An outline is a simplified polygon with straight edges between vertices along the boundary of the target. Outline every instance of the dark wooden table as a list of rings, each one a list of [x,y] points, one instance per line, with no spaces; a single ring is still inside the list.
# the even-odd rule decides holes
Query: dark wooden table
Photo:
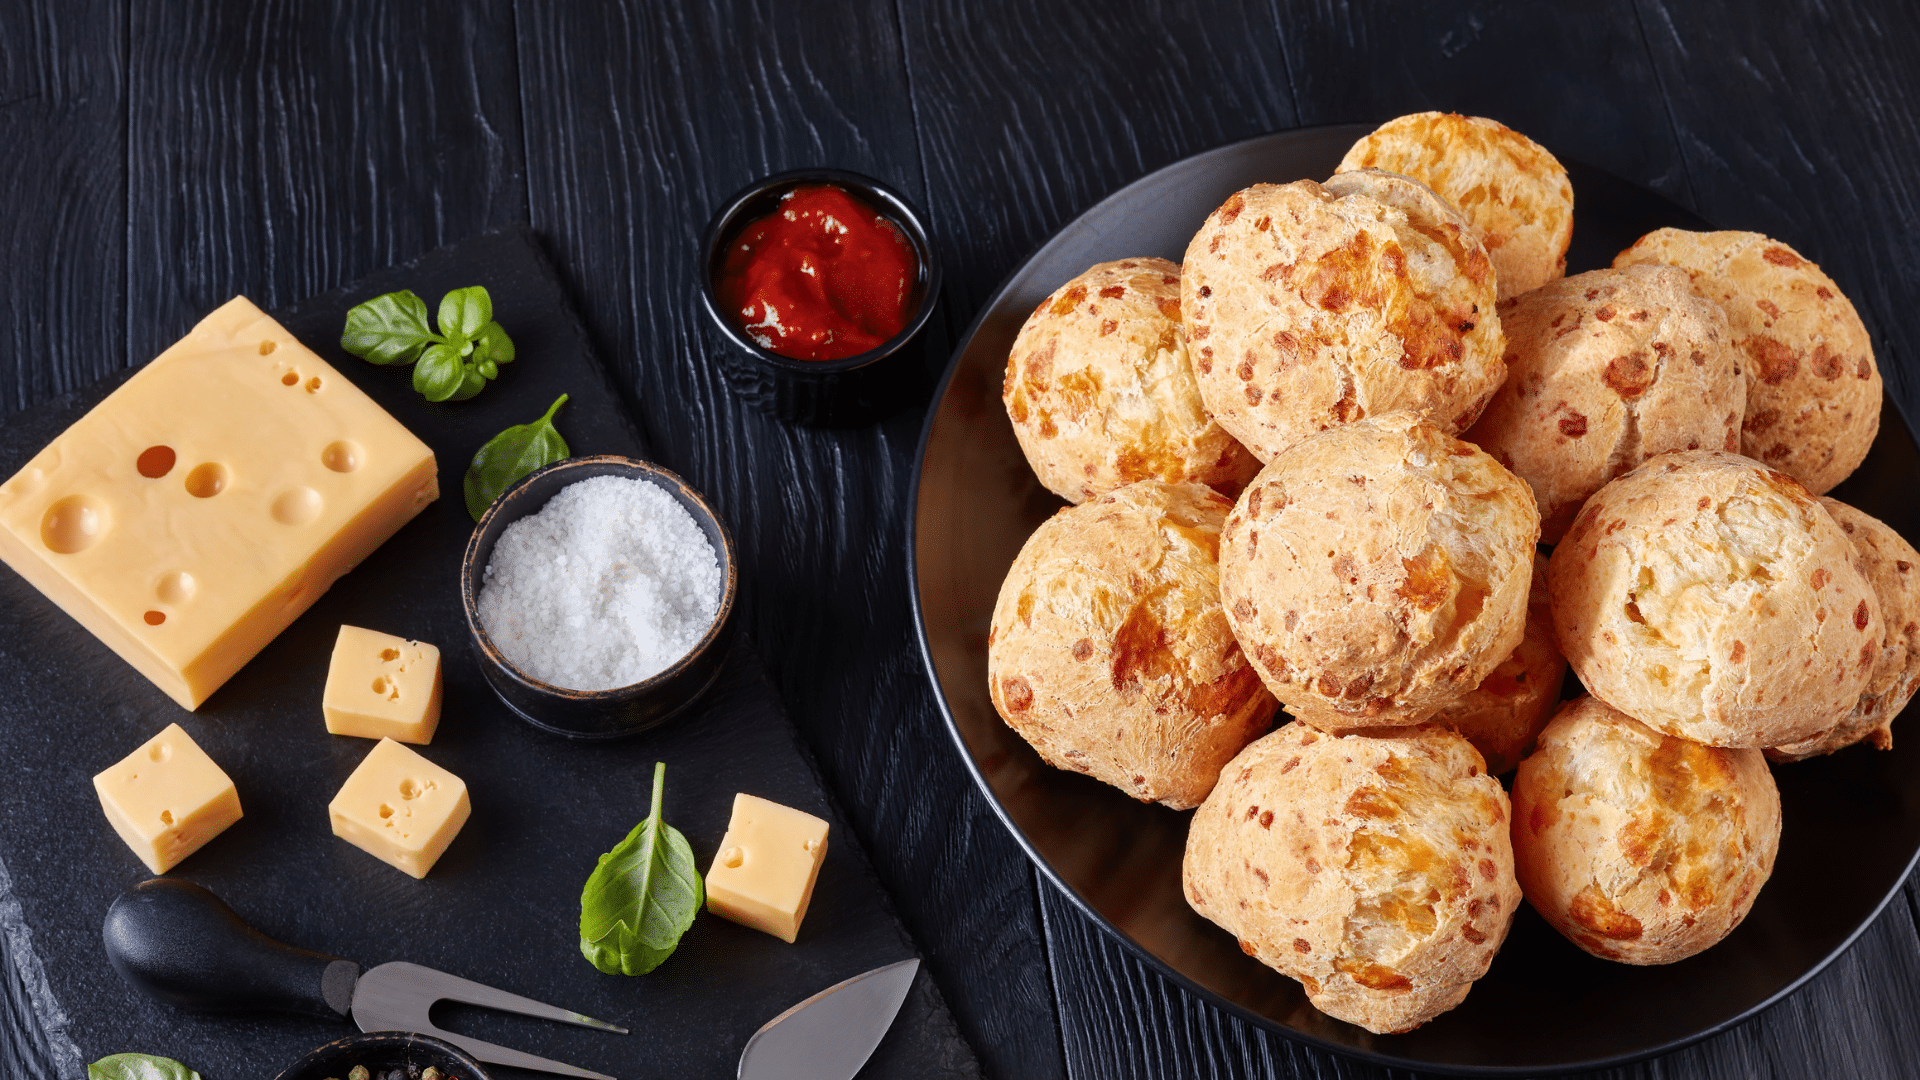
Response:
[[[948,277],[935,345],[943,354],[995,285],[1040,240],[1114,187],[1199,149],[1269,130],[1444,108],[1500,118],[1552,147],[1653,188],[1726,226],[1769,232],[1823,264],[1861,307],[1893,397],[1920,418],[1920,181],[1920,6],[1843,0],[1764,6],[1733,0],[1463,3],[1220,0],[1202,5],[935,0],[588,2],[299,3],[269,0],[9,0],[0,19],[0,417],[149,358],[235,292],[273,308],[501,222],[529,221],[543,233],[663,461],[713,496],[735,529],[746,571],[743,619],[991,1077],[1381,1076],[1387,1071],[1302,1048],[1209,1008],[1154,977],[1039,880],[967,779],[939,722],[909,621],[904,524],[921,408],[856,431],[783,427],[732,398],[709,357],[689,278],[700,229],[717,200],[762,173],[823,163],[886,178],[929,211]],[[1920,1071],[1920,939],[1912,884],[1849,951],[1790,998],[1743,1026],[1620,1076],[1897,1077]],[[54,1077],[47,1032],[28,1015],[31,972],[17,927],[1,938],[0,1075]]]

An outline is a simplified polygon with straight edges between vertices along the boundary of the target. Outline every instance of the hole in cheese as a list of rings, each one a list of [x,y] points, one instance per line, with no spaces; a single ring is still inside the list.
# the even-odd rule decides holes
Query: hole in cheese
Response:
[[[308,393],[315,393],[322,387],[322,382],[320,378],[316,376],[307,381],[305,388]]]
[[[171,447],[164,445],[155,445],[144,450],[136,460],[136,467],[141,476],[151,479],[161,478],[168,474],[176,463],[176,453]]]
[[[179,605],[191,600],[197,589],[197,583],[192,575],[184,571],[173,571],[162,576],[156,585],[155,594],[164,603]]]
[[[356,470],[363,460],[363,451],[356,443],[346,440],[338,440],[327,445],[322,452],[321,459],[324,466],[334,472],[347,473]]]
[[[398,790],[402,798],[408,800],[415,799],[420,793],[419,785],[413,779],[405,779],[400,782]]]
[[[163,624],[166,620],[166,614],[158,610],[149,610],[144,613],[143,619],[148,626],[158,626]]]
[[[744,853],[740,847],[729,847],[721,856],[722,864],[728,868],[739,868],[744,861]]]
[[[276,343],[270,340],[260,342],[258,348],[259,354],[264,356],[269,355],[275,351],[276,347]]]
[[[388,648],[381,651],[380,656],[381,661],[386,662],[392,662],[398,660],[399,656],[398,650],[393,648]]]
[[[186,490],[196,498],[210,498],[220,493],[227,485],[229,477],[227,468],[223,464],[209,462],[195,467],[188,475],[185,482]]]
[[[105,502],[88,495],[71,495],[54,502],[43,515],[41,533],[42,543],[51,551],[61,554],[74,554],[88,549],[105,534],[109,521]]]
[[[171,755],[170,747],[165,744],[157,743],[149,747],[148,752],[149,759],[155,762],[163,762],[169,759]]]
[[[393,808],[383,803],[379,808],[379,815],[384,819],[390,819],[394,812]]]
[[[170,811],[163,810],[160,815],[160,820],[164,825],[171,826],[174,824],[174,818]]]
[[[388,686],[387,680],[383,677],[376,677],[371,684],[372,691],[377,695],[383,695],[387,692]]]
[[[289,387],[297,385],[300,381],[300,377],[296,371],[290,371],[281,377],[282,384]]]
[[[271,516],[278,522],[288,525],[302,525],[310,523],[320,515],[324,505],[323,497],[312,488],[303,486],[290,489],[277,496],[271,506]]]

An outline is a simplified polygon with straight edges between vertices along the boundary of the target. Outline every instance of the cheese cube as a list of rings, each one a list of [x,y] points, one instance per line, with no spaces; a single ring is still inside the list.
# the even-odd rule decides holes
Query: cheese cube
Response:
[[[828,823],[809,814],[746,794],[736,794],[729,826],[705,882],[708,909],[714,914],[793,943],[804,918],[827,845]]]
[[[126,758],[94,776],[93,782],[105,813],[113,828],[154,874],[164,873],[243,816],[233,782],[177,724],[171,724]]]
[[[59,436],[0,488],[0,558],[185,708],[197,706],[344,575],[438,495],[435,459],[429,448],[247,299],[236,298],[217,310]]]
[[[342,625],[332,654],[322,706],[329,733],[418,744],[429,744],[437,726],[442,702],[442,682],[439,651],[435,646],[357,627]]]
[[[383,738],[349,777],[328,807],[334,834],[416,878],[424,878],[470,816],[470,803],[464,781],[392,739]]]

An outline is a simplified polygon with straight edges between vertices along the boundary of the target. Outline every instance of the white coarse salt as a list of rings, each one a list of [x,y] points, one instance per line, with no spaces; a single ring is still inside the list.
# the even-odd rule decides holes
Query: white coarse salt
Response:
[[[507,525],[495,544],[476,604],[483,628],[504,657],[523,674],[559,687],[587,691],[624,687],[655,675],[686,655],[714,622],[720,598],[721,572],[714,548],[689,512],[664,489],[643,479],[599,475],[573,483],[554,495],[538,512]]]

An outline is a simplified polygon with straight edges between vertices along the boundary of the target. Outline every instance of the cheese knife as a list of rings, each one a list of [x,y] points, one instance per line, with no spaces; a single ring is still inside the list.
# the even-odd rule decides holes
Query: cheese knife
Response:
[[[865,1064],[891,1026],[914,981],[920,961],[911,959],[877,968],[841,982],[802,1001],[763,1025],[747,1042],[738,1067],[738,1080],[850,1080]]]
[[[103,926],[103,942],[112,965],[129,984],[166,1004],[199,1011],[226,1012],[274,1011],[353,1019],[363,1031],[402,1030],[434,1035],[465,1050],[479,1060],[587,1080],[615,1080],[609,1076],[437,1028],[428,1013],[437,1001],[449,1000],[624,1034],[628,1029],[419,965],[396,961],[363,970],[358,963],[283,944],[255,930],[209,889],[183,880],[155,878],[131,887],[112,903]]]
[[[403,1030],[432,1035],[459,1046],[479,1060],[589,1080],[615,1080],[609,1076],[440,1029],[432,1024],[428,1012],[437,1001],[449,1000],[624,1034],[625,1028],[416,964],[394,961],[364,970],[354,962],[282,944],[258,932],[208,889],[186,881],[156,877],[126,890],[110,907],[102,931],[109,960],[127,983],[164,1003],[201,1011],[282,1011],[336,1018],[351,1017],[363,1031]],[[765,1023],[747,1042],[738,1066],[738,1080],[850,1080],[867,1061],[893,1023],[913,984],[920,961],[911,959],[876,968],[818,992]]]

